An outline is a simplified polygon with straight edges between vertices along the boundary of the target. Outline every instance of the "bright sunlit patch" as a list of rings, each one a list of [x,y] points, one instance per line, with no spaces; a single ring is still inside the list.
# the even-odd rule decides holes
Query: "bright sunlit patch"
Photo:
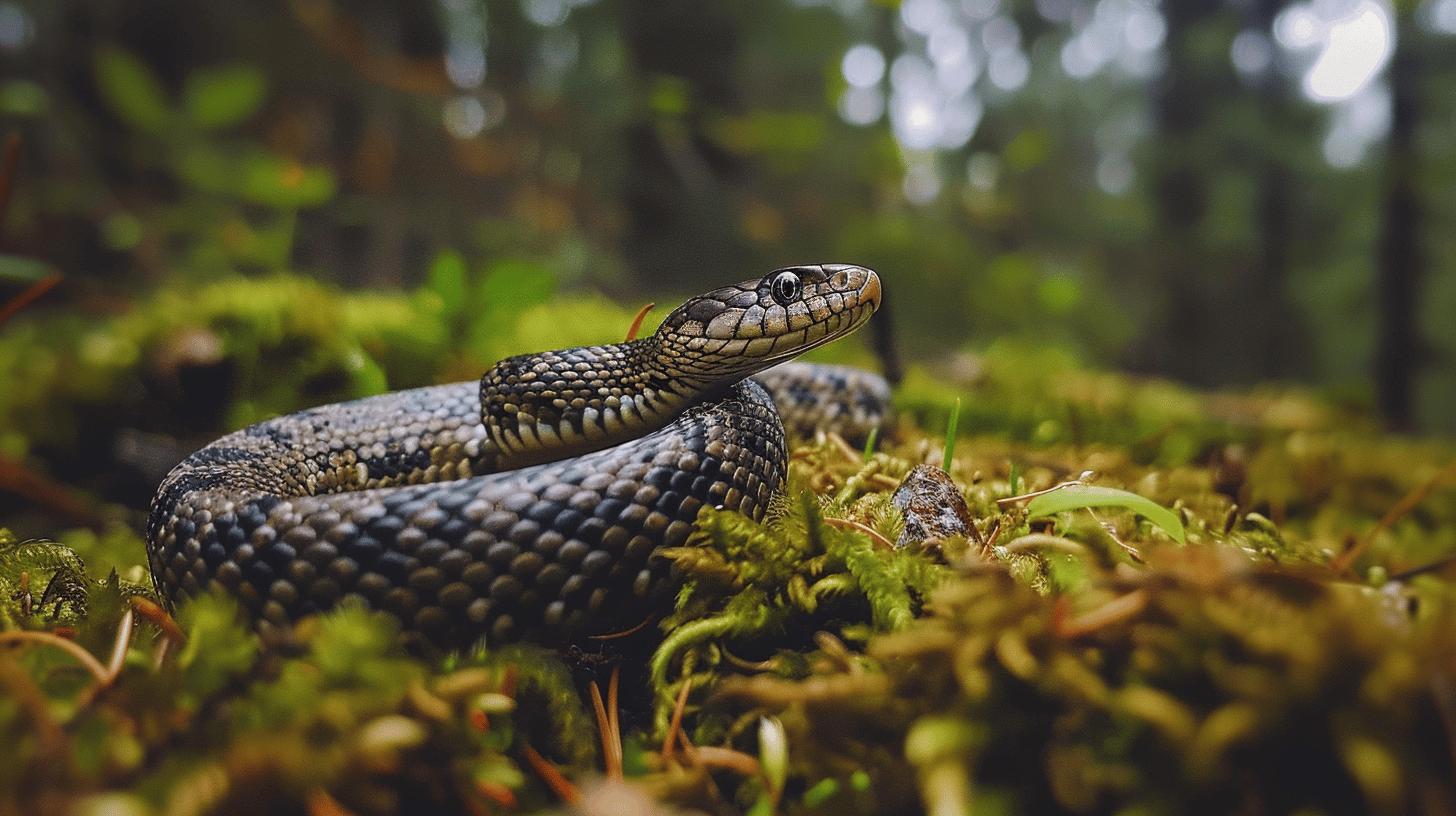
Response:
[[[966,179],[970,187],[982,192],[989,192],[995,189],[999,180],[1000,168],[1000,158],[995,154],[990,152],[983,151],[973,154],[967,161]]]
[[[907,148],[922,150],[928,149],[936,145],[939,136],[940,124],[936,111],[927,97],[915,97],[897,93],[891,112],[892,126],[898,141]]]
[[[905,0],[900,7],[901,19],[907,27],[918,33],[927,35],[950,21],[951,11],[947,3],[942,0]]]
[[[1279,13],[1275,19],[1273,29],[1275,37],[1282,46],[1291,50],[1299,50],[1311,47],[1319,42],[1323,34],[1324,23],[1309,4],[1301,4],[1288,7]]]
[[[984,107],[980,100],[971,96],[964,96],[949,104],[943,112],[938,144],[941,148],[953,150],[963,147],[973,136],[984,114]]]
[[[1128,157],[1123,154],[1110,154],[1103,157],[1098,161],[1095,172],[1095,178],[1098,186],[1105,192],[1112,195],[1120,195],[1126,192],[1131,188],[1135,174],[1134,166]]]
[[[880,119],[884,112],[885,103],[883,94],[874,88],[849,87],[841,96],[839,102],[839,114],[847,123],[863,126],[872,124]]]
[[[1129,11],[1124,26],[1123,36],[1127,46],[1137,51],[1152,51],[1162,47],[1166,34],[1166,24],[1161,14],[1151,8],[1137,6]]]
[[[848,48],[842,60],[841,70],[845,79],[850,85],[860,88],[872,87],[879,83],[884,76],[886,65],[885,59],[881,51],[873,45],[861,43]]]
[[[1383,68],[1390,58],[1394,43],[1390,16],[1385,8],[1373,0],[1361,0],[1348,14],[1329,22],[1324,48],[1304,77],[1303,88],[1306,94],[1315,101],[1332,102],[1347,99],[1361,91]]]
[[[901,188],[908,201],[918,205],[929,204],[937,198],[942,190],[943,182],[933,161],[927,158],[910,161]]]
[[[484,80],[486,73],[486,63],[484,50],[478,43],[462,39],[451,41],[446,54],[446,72],[456,87],[469,90],[479,86]]]
[[[1029,77],[1030,66],[1029,61],[1018,47],[1000,49],[992,54],[988,68],[988,78],[995,87],[1005,92],[1014,92],[1025,85]]]
[[[28,40],[30,31],[30,25],[26,13],[19,5],[9,2],[0,2],[0,47],[11,49],[19,48]]]
[[[999,11],[1000,5],[999,0],[961,0],[961,11],[970,21],[987,19],[993,16]]]
[[[483,130],[486,123],[486,115],[483,104],[476,98],[469,96],[458,96],[446,102],[443,112],[443,120],[446,130],[454,137],[460,139],[468,139],[477,135]]]
[[[1245,29],[1235,36],[1230,49],[1230,60],[1237,71],[1246,76],[1253,76],[1261,74],[1271,65],[1273,57],[1273,49],[1269,38],[1263,31],[1255,29]]]
[[[1433,31],[1444,34],[1456,34],[1456,0],[1426,0],[1421,9],[1421,20],[1427,28]]]

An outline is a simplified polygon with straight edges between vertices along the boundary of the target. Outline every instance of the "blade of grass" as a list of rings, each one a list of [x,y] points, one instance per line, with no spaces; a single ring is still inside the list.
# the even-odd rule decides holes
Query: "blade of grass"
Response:
[[[952,412],[948,420],[943,455],[942,469],[949,472],[951,468],[961,406],[961,399],[957,398]]]
[[[1186,543],[1186,534],[1181,520],[1170,510],[1138,494],[1112,488],[1080,484],[1070,484],[1065,487],[1038,495],[1029,502],[1026,509],[1028,518],[1047,516],[1066,511],[1094,507],[1120,507],[1138,514],[1166,532],[1180,544]]]
[[[866,464],[871,460],[875,452],[880,431],[880,427],[877,424],[869,433],[865,445],[863,453],[863,460]]]

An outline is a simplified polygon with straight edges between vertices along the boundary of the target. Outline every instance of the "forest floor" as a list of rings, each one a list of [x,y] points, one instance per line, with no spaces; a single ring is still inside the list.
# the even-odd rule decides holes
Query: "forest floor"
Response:
[[[826,435],[795,446],[784,504],[764,523],[706,510],[691,547],[668,552],[686,581],[673,610],[629,636],[558,653],[526,646],[423,659],[404,650],[391,619],[350,607],[303,623],[288,636],[259,641],[225,598],[206,598],[167,616],[151,597],[135,514],[28,542],[0,532],[0,812],[368,814],[427,809],[469,813],[531,813],[573,803],[583,812],[860,813],[1454,812],[1456,802],[1456,449],[1447,441],[1382,435],[1362,414],[1291,388],[1215,394],[1084,369],[1056,352],[999,348],[912,371],[897,392],[898,421],[868,447]],[[18,433],[40,428],[36,404],[81,427],[99,404],[120,416],[141,412],[107,371],[159,370],[157,360],[236,355],[179,326],[157,328],[145,312],[57,345],[55,325],[1,336],[35,368],[5,381],[29,386],[0,403]],[[316,302],[306,284],[278,296],[251,292],[257,313],[225,323],[271,349],[342,326],[417,332],[409,308],[441,308],[435,300]],[[914,466],[945,463],[975,522],[969,537],[899,548],[904,519],[890,497]],[[399,387],[402,362],[371,353],[379,338],[352,339],[348,329],[277,386],[316,380],[362,348],[369,362],[340,365],[351,390]],[[92,384],[46,387],[44,355],[91,365]],[[0,441],[0,453],[22,462],[61,445],[38,430]],[[233,307],[227,293],[193,297],[188,315],[203,324]],[[289,408],[266,400],[219,408],[217,425]],[[310,304],[369,315],[355,321],[305,320]],[[444,378],[474,364],[449,358],[427,377]],[[441,336],[416,345],[421,356],[452,341]]]

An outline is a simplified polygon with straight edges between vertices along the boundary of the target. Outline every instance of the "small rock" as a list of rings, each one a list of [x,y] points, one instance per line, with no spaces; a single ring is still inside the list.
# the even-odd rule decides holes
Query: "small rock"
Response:
[[[897,547],[917,546],[927,550],[942,539],[959,536],[978,545],[982,543],[968,507],[959,490],[945,470],[934,465],[922,464],[912,470],[893,494],[892,503],[903,512],[905,524],[904,530],[896,543]]]

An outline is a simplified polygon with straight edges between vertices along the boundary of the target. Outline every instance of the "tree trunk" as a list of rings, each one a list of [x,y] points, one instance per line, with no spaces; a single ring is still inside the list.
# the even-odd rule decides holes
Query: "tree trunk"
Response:
[[[1378,249],[1377,294],[1378,319],[1374,377],[1379,408],[1388,426],[1395,430],[1412,430],[1415,421],[1414,392],[1420,364],[1420,337],[1417,308],[1423,274],[1420,229],[1423,211],[1417,188],[1418,161],[1416,135],[1422,113],[1417,93],[1421,73],[1415,38],[1417,33],[1411,13],[1397,13],[1398,45],[1390,66],[1391,124],[1385,167],[1386,178],[1383,221]]]

